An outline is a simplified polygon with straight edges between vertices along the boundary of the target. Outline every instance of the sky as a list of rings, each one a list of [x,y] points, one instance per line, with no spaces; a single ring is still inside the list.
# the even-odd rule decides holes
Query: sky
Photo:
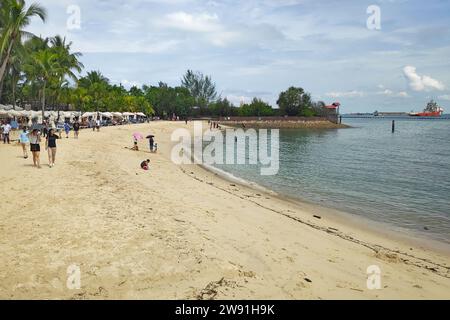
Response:
[[[343,112],[404,111],[421,111],[430,99],[434,99],[450,112],[450,1],[444,0],[327,0],[102,0],[36,0],[48,10],[48,18],[46,24],[35,18],[27,29],[37,35],[46,36],[62,35],[73,42],[73,49],[84,54],[81,60],[85,66],[85,72],[98,69],[114,83],[123,85],[128,88],[134,85],[157,85],[160,80],[174,86],[179,85],[186,70],[191,69],[212,76],[220,94],[238,105],[257,96],[275,107],[279,93],[291,86],[302,87],[315,99],[330,103],[340,101]]]

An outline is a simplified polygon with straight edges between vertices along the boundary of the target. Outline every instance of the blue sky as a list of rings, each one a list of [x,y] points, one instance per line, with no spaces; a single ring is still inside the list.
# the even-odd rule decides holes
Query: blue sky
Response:
[[[160,81],[179,86],[181,77],[187,69],[198,70],[213,77],[221,94],[238,104],[255,96],[275,105],[279,92],[291,86],[301,86],[317,100],[342,102],[344,112],[403,111],[422,110],[428,99],[434,98],[450,112],[450,0],[419,1],[409,0],[332,0],[326,1],[312,0],[39,0],[47,8],[49,16],[46,24],[35,19],[28,29],[41,36],[63,35],[73,42],[73,48],[83,53],[82,61],[87,70],[99,70],[115,83],[121,83],[125,86],[148,84],[155,85]],[[367,26],[369,5],[377,5],[381,11],[380,30],[370,30]],[[67,28],[67,22],[74,21],[68,10],[75,5],[80,9],[80,29]]]

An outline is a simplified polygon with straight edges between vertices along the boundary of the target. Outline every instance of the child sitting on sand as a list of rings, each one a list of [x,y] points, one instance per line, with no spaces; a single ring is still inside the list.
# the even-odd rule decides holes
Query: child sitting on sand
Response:
[[[137,140],[134,140],[134,145],[132,149],[132,150],[137,151],[139,151],[138,143]]]
[[[141,163],[141,168],[144,170],[149,170],[149,168],[150,160],[148,159],[144,161]]]

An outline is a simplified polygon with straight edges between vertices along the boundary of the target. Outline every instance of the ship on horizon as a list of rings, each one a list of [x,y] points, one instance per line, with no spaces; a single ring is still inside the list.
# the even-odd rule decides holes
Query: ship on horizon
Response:
[[[409,113],[409,116],[420,117],[441,117],[444,112],[444,109],[437,104],[434,100],[431,100],[427,105],[423,112],[413,112]]]

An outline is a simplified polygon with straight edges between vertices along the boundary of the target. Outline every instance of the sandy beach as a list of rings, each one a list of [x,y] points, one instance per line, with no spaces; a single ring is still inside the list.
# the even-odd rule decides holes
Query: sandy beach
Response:
[[[23,160],[21,148],[16,145],[0,145],[0,253],[0,298],[5,299],[407,299],[450,299],[450,257],[448,253],[367,230],[334,218],[321,208],[285,200],[275,195],[225,180],[195,165],[176,166],[170,159],[171,146],[170,135],[175,128],[185,127],[184,122],[155,122],[148,124],[102,128],[101,132],[82,131],[79,140],[65,139],[58,141],[57,164],[52,168],[47,167],[47,152],[41,152],[42,170],[33,168],[31,159]],[[123,148],[132,146],[132,132],[154,133],[159,147],[158,154],[150,154],[145,142],[139,143],[142,151],[136,152]],[[373,265],[379,266],[381,273],[381,290],[367,289],[367,268]],[[67,268],[72,265],[80,266],[81,274],[81,289],[67,288]],[[150,172],[139,169],[140,161],[151,159]]]

